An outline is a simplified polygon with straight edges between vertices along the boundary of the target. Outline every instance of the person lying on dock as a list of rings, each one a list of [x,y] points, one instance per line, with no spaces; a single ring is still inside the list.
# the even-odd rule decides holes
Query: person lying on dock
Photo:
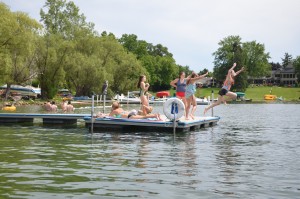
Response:
[[[119,118],[137,119],[141,119],[154,118],[158,119],[160,117],[156,114],[144,115],[138,115],[138,111],[134,110],[130,111],[130,112],[122,110],[124,109],[122,108],[121,108],[119,103],[117,102],[113,102],[112,107],[112,109],[109,115],[109,116]]]
[[[162,118],[161,118],[159,113],[155,114],[151,114],[153,110],[153,108],[154,107],[150,106],[143,105],[142,108],[143,109],[138,111],[138,115],[147,116],[152,116],[154,117],[155,115],[157,120],[162,120]]]

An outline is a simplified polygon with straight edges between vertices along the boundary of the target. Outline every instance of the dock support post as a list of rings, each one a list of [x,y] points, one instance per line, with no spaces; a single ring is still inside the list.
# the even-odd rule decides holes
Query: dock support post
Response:
[[[93,118],[94,114],[94,92],[92,95],[92,102],[91,115],[91,133],[93,133],[93,124],[94,116]]]
[[[173,125],[173,132],[174,138],[175,140],[176,130],[176,114],[178,113],[178,109],[176,112],[175,104],[173,101],[172,107],[173,105],[172,109],[174,106],[173,116],[174,114]]]
[[[98,102],[99,96],[100,95],[96,95],[96,104],[98,104],[99,100]]]
[[[129,92],[128,90],[127,97],[127,110],[129,110]]]
[[[214,90],[212,90],[211,94],[212,92],[212,103],[214,103]],[[212,113],[211,111],[212,114],[212,118],[214,115],[213,108],[211,108]]]
[[[103,95],[103,113],[105,113],[106,99],[106,95]]]
[[[173,124],[173,133],[175,139],[176,131],[176,121],[174,117]]]

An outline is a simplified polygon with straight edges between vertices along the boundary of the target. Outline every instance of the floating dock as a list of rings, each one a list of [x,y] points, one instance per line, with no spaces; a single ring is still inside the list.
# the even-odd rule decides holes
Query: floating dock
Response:
[[[93,118],[93,132],[102,131],[150,131],[154,132],[158,131],[169,132],[173,132],[174,125],[173,121],[167,119],[163,120],[145,119],[130,119],[122,118],[107,117],[103,118]],[[22,113],[0,113],[0,124],[16,123],[20,124],[21,123],[33,123],[34,119],[38,118],[43,120],[43,124],[51,124],[55,125],[60,124],[76,124],[78,120],[85,120],[85,126],[91,130],[91,114],[44,114]],[[176,132],[181,132],[194,131],[198,129],[211,126],[216,125],[220,118],[221,117],[195,117],[194,121],[193,119],[187,120],[181,119],[176,122]]]
[[[83,119],[86,117],[92,115],[90,114],[40,114],[22,113],[0,113],[0,123],[33,123],[33,122],[35,118],[40,118],[42,119],[44,124],[76,124],[78,119]]]
[[[173,121],[168,120],[164,121],[155,120],[151,119],[133,119],[119,118],[106,117],[102,118],[98,118],[94,119],[93,124],[93,131],[150,131],[154,132],[158,131],[169,132],[173,132],[174,125]],[[176,122],[176,132],[185,132],[198,130],[198,129],[211,126],[216,125],[220,118],[221,117],[195,117],[195,119],[186,120],[182,119]],[[86,125],[91,131],[91,117],[85,117]]]

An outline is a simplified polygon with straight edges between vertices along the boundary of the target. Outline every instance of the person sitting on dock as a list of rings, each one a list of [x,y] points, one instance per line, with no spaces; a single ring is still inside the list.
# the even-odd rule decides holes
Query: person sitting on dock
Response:
[[[153,108],[152,106],[147,106],[143,105],[142,108],[143,109],[138,111],[138,115],[147,116],[155,116],[157,120],[162,120],[162,119],[159,113],[155,114],[152,114]]]
[[[121,108],[119,103],[117,102],[113,102],[112,107],[112,109],[109,115],[109,116],[119,118],[137,119],[157,118],[158,118],[158,116],[157,114],[143,115],[138,115],[138,111],[134,110],[129,111],[131,112],[125,111],[124,112],[123,108]]]
[[[222,102],[226,103],[224,96],[227,96],[234,100],[235,99],[237,98],[237,94],[230,91],[231,86],[234,84],[234,79],[237,75],[243,71],[244,71],[244,67],[242,67],[239,71],[235,72],[234,69],[236,67],[236,63],[234,63],[232,67],[228,70],[225,81],[224,80],[223,86],[219,92],[219,94],[217,102],[213,103],[209,106],[205,108],[204,113],[204,114],[210,109],[216,106],[221,104]]]
[[[71,101],[68,101],[68,103],[66,107],[66,111],[69,112],[73,112],[74,110],[74,108],[72,104],[71,105]]]

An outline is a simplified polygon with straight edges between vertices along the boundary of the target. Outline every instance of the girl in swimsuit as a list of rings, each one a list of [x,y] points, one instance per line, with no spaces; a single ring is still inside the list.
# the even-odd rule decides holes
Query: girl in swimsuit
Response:
[[[185,72],[181,71],[179,74],[179,78],[177,78],[174,80],[170,82],[170,84],[171,86],[176,88],[176,97],[182,100],[186,108],[187,106],[187,102],[185,94],[186,90],[186,84],[187,78],[185,78]]]
[[[149,106],[149,103],[148,98],[146,94],[146,93],[148,90],[150,85],[148,84],[150,83],[145,83],[146,79],[146,76],[145,75],[141,75],[139,79],[139,81],[137,85],[137,86],[140,90],[140,96],[141,104],[144,105]]]
[[[233,99],[233,100],[237,98],[237,94],[230,91],[231,86],[234,84],[234,77],[236,76],[244,70],[244,67],[242,67],[242,69],[236,72],[234,70],[235,66],[236,68],[236,63],[234,63],[232,67],[229,70],[226,76],[226,78],[221,89],[218,94],[219,94],[217,102],[216,102],[205,108],[204,113],[205,114],[209,109],[221,104],[222,102],[226,103],[224,96],[228,96],[229,98]]]
[[[198,75],[194,72],[193,71],[191,77],[187,79],[187,85],[185,94],[187,102],[186,113],[186,118],[188,121],[189,117],[189,111],[192,104],[193,107],[190,115],[193,120],[194,118],[194,116],[197,106],[196,98],[194,94],[195,94],[196,90],[196,82],[201,79],[208,75],[208,71],[206,74],[200,76]]]

